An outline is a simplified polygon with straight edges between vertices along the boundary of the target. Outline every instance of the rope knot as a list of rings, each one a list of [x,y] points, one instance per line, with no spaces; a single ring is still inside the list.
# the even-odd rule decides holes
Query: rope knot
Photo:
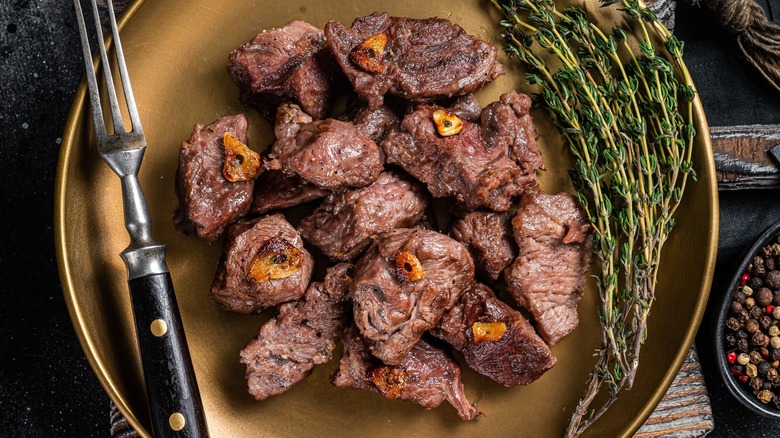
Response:
[[[755,23],[766,19],[763,9],[753,0],[720,0],[718,6],[718,11],[724,28],[730,32],[739,34],[744,32]]]

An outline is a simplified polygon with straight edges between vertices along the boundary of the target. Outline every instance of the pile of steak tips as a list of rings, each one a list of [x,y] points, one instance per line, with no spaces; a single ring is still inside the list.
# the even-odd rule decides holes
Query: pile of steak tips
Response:
[[[449,20],[396,18],[382,12],[356,19],[350,28],[332,20],[322,30],[300,20],[260,34],[230,54],[227,69],[241,90],[241,100],[275,123],[275,141],[263,157],[245,146],[247,125],[244,115],[227,115],[206,126],[196,125],[190,139],[181,145],[176,183],[179,206],[173,217],[178,231],[213,242],[224,234],[224,251],[209,293],[227,311],[253,314],[278,305],[278,314],[263,325],[257,337],[241,351],[249,393],[259,400],[282,393],[307,376],[315,365],[330,361],[339,341],[345,350],[332,382],[335,387],[372,390],[392,399],[413,400],[429,410],[447,400],[466,421],[483,415],[467,398],[453,349],[471,369],[505,386],[533,383],[557,362],[549,348],[578,326],[577,310],[590,260],[590,228],[574,197],[566,193],[549,195],[540,191],[536,172],[544,169],[531,116],[529,96],[510,91],[482,109],[472,94],[504,72],[493,46],[472,36]],[[294,228],[284,215],[285,209],[312,201],[320,204]],[[322,281],[310,281],[315,262],[304,242],[332,262]],[[441,228],[431,208],[431,198],[447,198],[451,222]],[[328,119],[334,97],[349,93],[345,114]],[[509,304],[498,298],[495,289],[506,289]],[[534,319],[534,326],[516,307],[523,306]]]

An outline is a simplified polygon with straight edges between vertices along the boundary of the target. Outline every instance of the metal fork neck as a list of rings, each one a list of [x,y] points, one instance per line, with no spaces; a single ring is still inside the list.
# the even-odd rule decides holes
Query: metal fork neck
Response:
[[[117,150],[102,155],[107,164],[120,176],[124,208],[125,226],[131,238],[131,243],[121,254],[128,270],[129,279],[137,278],[152,274],[169,273],[165,260],[165,254],[166,246],[155,241],[151,233],[151,218],[137,175],[143,156],[145,148],[131,150]]]

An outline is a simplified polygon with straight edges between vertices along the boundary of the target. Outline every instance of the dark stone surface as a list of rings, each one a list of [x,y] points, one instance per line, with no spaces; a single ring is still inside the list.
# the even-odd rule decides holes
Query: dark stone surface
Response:
[[[108,400],[86,361],[71,326],[58,281],[53,238],[53,195],[59,140],[83,67],[71,1],[55,0],[1,0],[0,5],[0,106],[0,204],[5,207],[0,215],[0,228],[4,232],[0,246],[0,431],[0,436],[47,437],[55,436],[108,437]],[[677,33],[686,40],[686,59],[700,91],[711,125],[766,123],[780,124],[780,94],[764,83],[762,78],[737,56],[732,37],[721,32],[713,23],[712,13],[682,4],[678,10]],[[712,297],[719,297],[738,255],[763,229],[780,216],[779,191],[721,193],[721,219],[720,250]],[[738,405],[725,390],[711,363],[705,320],[697,342],[712,399],[716,428],[710,436],[776,436],[780,423],[762,419]],[[777,0],[770,0],[774,11],[780,10]]]
[[[58,279],[53,232],[53,194],[60,139],[69,109],[83,70],[72,2],[58,0],[32,1],[24,0],[3,0],[0,4],[0,130],[0,205],[4,206],[0,219],[0,229],[3,233],[0,249],[0,436],[17,437],[108,437],[108,400],[86,360],[76,338],[66,308]]]

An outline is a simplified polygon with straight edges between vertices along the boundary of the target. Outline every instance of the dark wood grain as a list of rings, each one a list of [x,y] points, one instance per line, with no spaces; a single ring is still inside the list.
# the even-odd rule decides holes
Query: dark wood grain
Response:
[[[720,190],[734,190],[756,188],[775,188],[780,187],[780,168],[770,157],[766,152],[771,148],[780,144],[780,125],[751,125],[747,126],[710,127],[719,185]]]

